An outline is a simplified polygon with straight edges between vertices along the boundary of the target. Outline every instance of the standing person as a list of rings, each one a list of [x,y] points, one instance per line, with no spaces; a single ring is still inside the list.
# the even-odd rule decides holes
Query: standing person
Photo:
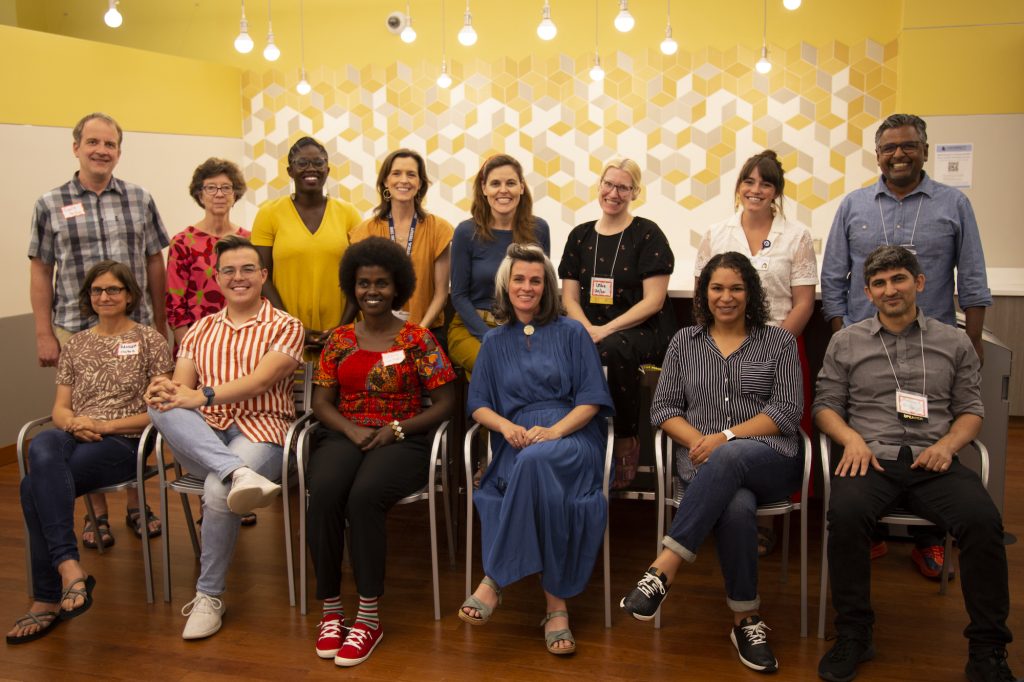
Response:
[[[181,343],[173,379],[156,378],[145,392],[150,417],[185,470],[204,479],[201,566],[195,597],[181,609],[188,620],[181,636],[187,640],[209,637],[220,629],[225,608],[222,597],[242,515],[271,503],[281,487],[271,481],[280,479],[283,441],[294,416],[293,375],[302,355],[303,332],[301,323],[260,296],[268,274],[251,242],[235,234],[218,240],[215,248],[219,284],[226,297],[225,309],[197,320]]]
[[[801,474],[799,421],[802,410],[802,392],[795,338],[785,330],[768,324],[768,306],[761,280],[747,257],[733,251],[714,256],[704,267],[695,290],[694,309],[696,325],[678,331],[668,349],[651,410],[651,418],[676,444],[676,469],[687,488],[659,555],[619,605],[640,621],[653,618],[683,564],[696,562],[697,550],[713,531],[734,624],[730,636],[742,664],[758,672],[773,673],[779,665],[767,642],[768,627],[759,614],[756,508],[758,504],[781,500],[800,487]]]
[[[72,335],[89,327],[89,320],[79,309],[77,294],[87,271],[100,260],[113,260],[125,264],[147,295],[133,305],[132,318],[164,334],[167,326],[164,301],[166,283],[162,249],[170,243],[152,196],[144,189],[113,176],[122,152],[123,130],[111,116],[97,111],[81,118],[73,129],[73,153],[80,164],[71,181],[44,194],[35,204],[29,250],[31,304],[34,316],[38,361],[41,367],[57,365],[61,349]],[[115,539],[110,531],[106,496],[98,495],[91,497],[100,527],[82,532],[85,547],[111,546]],[[132,487],[126,491],[129,528],[141,531],[138,491]],[[160,533],[160,520],[147,510],[145,523],[150,536]]]
[[[885,510],[896,503],[950,531],[958,541],[964,602],[970,622],[964,630],[969,656],[965,671],[970,682],[1002,682],[1016,679],[1008,667],[1006,647],[1013,638],[1006,622],[1009,614],[1008,570],[1002,519],[979,477],[954,456],[980,432],[984,413],[980,389],[980,361],[965,333],[927,315],[917,304],[929,283],[917,259],[907,248],[883,245],[867,255],[862,272],[866,294],[878,314],[838,331],[831,339],[818,380],[813,411],[817,425],[843,452],[835,466],[828,515],[828,559],[837,638],[834,645],[821,659],[817,672],[822,679],[844,682],[854,679],[859,664],[872,658],[874,613],[870,603],[870,560],[867,556],[873,527]]]
[[[446,337],[444,311],[448,296],[451,259],[450,245],[453,233],[452,225],[439,216],[425,212],[423,201],[430,185],[425,162],[420,154],[408,149],[398,149],[387,156],[381,166],[376,185],[381,200],[372,218],[360,224],[350,235],[351,242],[355,243],[371,236],[389,238],[403,248],[412,261],[416,276],[416,288],[406,304],[396,314],[414,324],[430,329],[438,341],[444,346]],[[355,314],[357,307],[354,301],[348,300],[345,321],[351,321]]]
[[[266,202],[259,210],[253,224],[252,239],[269,274],[263,293],[274,306],[289,313],[301,321],[305,330],[305,346],[318,353],[328,332],[340,323],[345,304],[343,295],[337,285],[337,272],[343,254],[350,242],[349,234],[362,220],[353,204],[324,195],[324,188],[330,169],[326,148],[311,137],[302,137],[293,144],[287,155],[287,171],[294,183],[294,194]]]
[[[612,405],[596,349],[582,325],[561,315],[554,267],[537,245],[511,244],[497,274],[495,289],[495,316],[501,325],[486,334],[471,382],[467,408],[472,418],[489,430],[494,457],[473,497],[480,516],[484,579],[458,612],[460,619],[475,626],[487,622],[500,600],[501,588],[538,572],[547,605],[543,623],[547,651],[556,655],[572,654],[577,647],[569,626],[566,600],[584,591],[603,539],[608,507],[602,491],[607,422]]]
[[[834,331],[872,317],[876,310],[864,292],[863,266],[869,253],[881,245],[902,245],[916,255],[929,285],[917,300],[925,315],[956,326],[956,306],[954,302],[954,270],[957,300],[966,317],[966,333],[983,364],[982,336],[985,309],[992,304],[979,229],[970,201],[961,191],[934,181],[922,170],[929,152],[925,120],[910,114],[895,114],[884,120],[875,133],[875,152],[881,175],[874,185],[849,193],[842,201],[834,219],[825,248],[821,280],[823,311]],[[938,580],[944,565],[943,529],[912,526],[909,531],[915,542],[912,558],[922,575]],[[872,557],[882,556],[887,550],[883,541],[872,546]]]
[[[44,431],[31,440],[28,453],[28,472],[20,485],[21,501],[30,542],[33,604],[6,635],[7,644],[27,643],[44,636],[63,621],[80,615],[91,607],[96,580],[82,568],[74,534],[74,498],[91,490],[135,478],[139,434],[149,423],[143,398],[146,386],[155,376],[168,376],[173,365],[167,343],[155,330],[131,320],[130,313],[144,297],[128,266],[112,261],[101,261],[87,271],[78,298],[85,319],[97,318],[96,325],[71,337],[59,355],[52,419],[56,428]]]
[[[730,251],[741,253],[749,259],[760,276],[769,306],[768,324],[786,329],[797,338],[803,382],[805,410],[801,422],[805,432],[810,433],[812,429],[810,414],[811,380],[803,336],[804,329],[813,312],[817,271],[817,262],[810,232],[806,227],[788,220],[783,211],[785,180],[782,164],[773,150],[766,150],[749,158],[740,170],[734,192],[738,210],[734,216],[710,228],[699,245],[695,268],[695,282],[712,256]],[[777,543],[771,517],[759,517],[758,552],[761,557],[768,554]]]
[[[352,667],[366,660],[384,636],[377,607],[383,592],[387,559],[386,514],[401,498],[423,489],[428,480],[432,431],[450,415],[454,402],[452,387],[455,375],[447,358],[429,331],[397,316],[417,286],[412,263],[400,246],[385,238],[370,237],[349,248],[342,260],[338,280],[347,297],[358,305],[362,320],[336,328],[327,341],[314,379],[313,412],[322,425],[315,430],[307,470],[309,498],[307,521],[310,548],[317,577],[317,598],[324,601],[315,653],[322,658],[333,658],[337,666]],[[358,594],[358,614],[346,635],[341,597],[341,572],[346,526],[349,534],[349,551]],[[423,408],[424,392],[430,394],[430,407]]]
[[[539,244],[546,255],[550,255],[550,235],[548,223],[532,214],[532,199],[520,162],[507,154],[498,154],[485,160],[473,181],[472,217],[457,226],[452,240],[451,295],[455,313],[449,327],[448,346],[452,361],[466,370],[467,377],[471,375],[483,336],[496,325],[492,310],[495,303],[494,278],[510,244]]]
[[[668,344],[676,330],[675,317],[667,295],[669,279],[674,267],[674,257],[666,236],[653,221],[631,215],[628,205],[639,196],[642,181],[640,168],[633,160],[625,159],[609,163],[602,172],[598,190],[599,219],[579,224],[569,234],[558,270],[562,281],[562,301],[568,316],[582,323],[597,346],[607,373],[616,415],[615,426],[616,488],[627,487],[635,476],[639,458],[640,366],[647,363],[660,365]]]

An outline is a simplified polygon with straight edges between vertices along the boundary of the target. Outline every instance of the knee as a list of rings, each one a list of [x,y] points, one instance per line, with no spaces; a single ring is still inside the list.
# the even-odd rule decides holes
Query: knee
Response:
[[[748,524],[753,524],[756,515],[757,505],[756,497],[753,492],[745,488],[740,488],[735,493],[722,513],[719,523],[723,525]]]
[[[49,429],[39,434],[31,440],[28,451],[28,460],[29,470],[46,468],[58,463],[64,458],[62,452],[63,448],[74,445],[73,437],[59,429]]]
[[[204,487],[203,506],[207,509],[218,512],[228,512],[230,511],[227,505],[228,486],[223,482],[213,473],[209,473],[204,482]]]
[[[828,529],[830,533],[841,533],[859,530],[863,531],[872,527],[877,520],[873,511],[866,502],[864,497],[855,490],[849,490],[845,488],[833,489],[827,514]]]
[[[385,500],[385,496],[381,486],[369,482],[357,480],[350,489],[344,507],[346,511],[346,515],[350,520],[361,516],[365,516],[367,512],[381,511],[386,509],[388,505]]]

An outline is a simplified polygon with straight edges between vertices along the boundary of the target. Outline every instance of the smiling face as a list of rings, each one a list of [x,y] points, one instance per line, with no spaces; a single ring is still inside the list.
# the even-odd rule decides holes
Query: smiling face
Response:
[[[493,168],[483,180],[482,188],[492,214],[496,220],[500,218],[511,219],[514,215],[524,191],[524,185],[515,168],[509,164]]]
[[[885,129],[880,138],[876,150],[876,159],[888,186],[895,192],[909,192],[920,182],[923,166],[928,157],[928,145],[921,142],[920,137],[914,126]]]
[[[117,277],[109,272],[105,272],[94,279],[90,287],[92,292],[115,288],[122,289],[119,293],[112,295],[104,291],[98,295],[90,293],[90,302],[93,309],[101,320],[112,320],[127,316],[127,310],[131,297],[124,283]]]
[[[84,123],[80,142],[73,143],[73,152],[80,164],[80,173],[94,182],[104,183],[111,178],[120,157],[120,148],[117,129],[109,123],[101,119],[95,118]]]
[[[750,174],[740,182],[738,193],[739,202],[744,211],[757,214],[766,211],[771,212],[772,204],[778,194],[775,185],[763,179],[758,168],[755,165]]]
[[[608,168],[603,176],[599,185],[598,203],[604,214],[610,217],[617,216],[628,212],[629,204],[637,197],[638,189],[634,185],[632,176],[626,171],[616,168]]]
[[[511,268],[508,289],[509,300],[518,319],[522,322],[530,322],[539,310],[544,289],[544,264],[521,261],[513,261]]]
[[[743,320],[746,312],[747,292],[744,282],[740,273],[729,267],[719,267],[711,275],[708,286],[707,297],[708,305],[715,324],[732,324]]]
[[[369,317],[391,314],[393,301],[396,294],[394,279],[391,273],[383,267],[374,265],[375,266],[360,266],[356,271],[354,289],[356,301],[363,315]]]
[[[227,174],[219,174],[205,179],[202,184],[202,193],[200,198],[207,215],[220,217],[227,216],[235,202],[235,194],[232,181]],[[215,189],[214,195],[209,193]]]
[[[225,297],[228,307],[245,308],[259,303],[263,285],[267,277],[267,270],[261,267],[258,255],[254,248],[237,248],[221,253],[217,265],[217,282]]]
[[[394,159],[391,169],[385,180],[385,186],[390,192],[392,202],[409,203],[413,201],[422,184],[416,159],[409,157],[399,157]]]
[[[916,316],[916,294],[924,290],[925,277],[922,273],[915,277],[906,268],[902,268],[882,271],[870,276],[864,291],[879,311],[880,317],[894,322]]]
[[[317,146],[308,145],[299,149],[295,156],[288,165],[288,175],[294,180],[296,191],[321,193],[329,173],[330,168],[326,156]]]

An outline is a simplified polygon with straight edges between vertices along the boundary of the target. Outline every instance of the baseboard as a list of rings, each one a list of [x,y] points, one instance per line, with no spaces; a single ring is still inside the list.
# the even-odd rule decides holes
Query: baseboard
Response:
[[[17,459],[17,452],[15,443],[11,445],[0,447],[0,466],[16,463]]]

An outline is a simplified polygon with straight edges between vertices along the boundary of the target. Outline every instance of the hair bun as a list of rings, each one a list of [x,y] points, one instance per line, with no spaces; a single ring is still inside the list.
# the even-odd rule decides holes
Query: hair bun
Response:
[[[778,155],[774,150],[770,149],[765,149],[761,154],[761,156],[772,160],[778,161]]]

